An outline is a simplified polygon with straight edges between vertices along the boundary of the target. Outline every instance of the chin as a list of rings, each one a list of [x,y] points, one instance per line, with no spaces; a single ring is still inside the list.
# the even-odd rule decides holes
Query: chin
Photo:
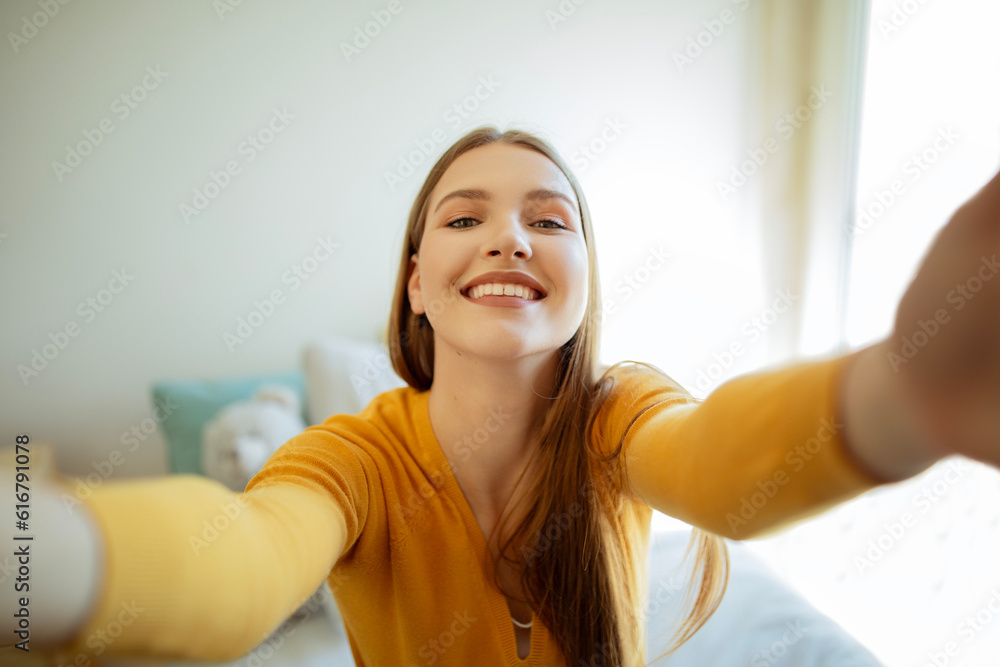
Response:
[[[519,340],[512,336],[501,335],[481,338],[474,342],[470,342],[464,349],[463,354],[469,354],[481,358],[499,361],[511,361],[524,358],[558,354],[561,346],[552,341],[524,340]]]

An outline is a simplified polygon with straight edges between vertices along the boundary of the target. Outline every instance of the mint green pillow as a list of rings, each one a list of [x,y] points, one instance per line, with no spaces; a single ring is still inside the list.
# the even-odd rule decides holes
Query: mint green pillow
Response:
[[[173,380],[154,383],[152,390],[154,405],[158,407],[157,412],[166,416],[161,423],[168,447],[168,456],[171,472],[175,474],[203,474],[200,465],[202,427],[224,407],[232,402],[250,399],[259,387],[266,384],[283,384],[294,390],[298,395],[303,412],[302,416],[306,424],[304,376],[300,370],[288,373],[217,380]]]

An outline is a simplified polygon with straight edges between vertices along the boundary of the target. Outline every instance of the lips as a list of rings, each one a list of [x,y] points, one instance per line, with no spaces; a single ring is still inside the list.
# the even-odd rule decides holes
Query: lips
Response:
[[[538,293],[540,299],[544,298],[547,293],[543,287],[538,281],[528,274],[520,271],[491,271],[480,275],[468,282],[461,290],[462,295],[469,296],[470,288],[485,284],[512,284],[530,287]]]

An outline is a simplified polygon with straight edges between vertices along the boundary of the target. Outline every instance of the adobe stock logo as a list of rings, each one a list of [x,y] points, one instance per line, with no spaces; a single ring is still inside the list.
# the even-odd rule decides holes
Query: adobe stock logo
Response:
[[[605,152],[610,144],[616,141],[621,135],[623,130],[629,127],[617,116],[612,119],[607,119],[599,135],[594,137],[586,144],[579,146],[570,159],[572,163],[579,173],[583,173],[599,156]]]
[[[927,346],[940,330],[950,322],[952,315],[944,308],[938,308],[927,320],[918,319],[910,335],[901,337],[898,352],[889,350],[886,355],[887,360],[893,371],[898,373],[900,367],[909,363],[923,348]],[[963,282],[955,284],[945,297],[946,302],[953,305],[953,312],[961,311],[984,287],[1000,270],[1000,264],[995,253],[991,257],[981,256],[978,269]]]
[[[235,495],[234,499],[224,504],[220,502],[217,506],[219,510],[212,518],[211,522],[207,519],[202,519],[201,530],[199,534],[192,534],[188,536],[188,543],[196,557],[219,538],[242,514],[242,510],[250,506],[242,493]]]
[[[894,3],[892,10],[888,18],[880,18],[876,24],[882,36],[883,40],[887,41],[891,36],[905,26],[930,0],[905,0],[901,3]]]
[[[253,307],[247,315],[238,317],[234,331],[224,331],[222,338],[231,354],[245,342],[261,327],[274,316],[278,308],[286,302],[286,295],[281,288],[273,288],[266,297],[253,300]],[[296,292],[308,280],[318,272],[319,268],[333,256],[333,251],[340,247],[340,243],[332,242],[332,234],[324,238],[318,237],[310,253],[290,266],[281,276],[282,283],[290,286],[290,292]]]
[[[673,253],[667,251],[661,246],[655,248],[649,245],[646,260],[632,270],[624,274],[622,278],[615,282],[613,292],[623,296],[619,297],[612,295],[604,297],[600,306],[600,313],[602,320],[608,315],[613,315],[618,311],[619,307],[640,291],[642,287],[652,280],[656,272],[666,266]]]
[[[417,147],[404,154],[399,154],[396,169],[384,171],[384,179],[391,193],[407,178],[415,173],[417,167],[427,160],[431,160],[438,149],[438,145],[446,141],[452,132],[457,129],[472,116],[486,100],[503,84],[494,78],[493,73],[485,76],[479,76],[477,84],[471,93],[449,107],[443,114],[442,119],[453,127],[451,131],[440,128],[434,129],[428,137],[414,139],[413,144]]]
[[[733,167],[726,181],[718,180],[716,186],[723,203],[727,202],[736,191],[746,185],[750,178],[760,171],[768,161],[771,155],[778,153],[783,145],[775,136],[767,136],[762,145],[745,151],[748,157]],[[822,83],[819,87],[811,86],[809,95],[805,103],[777,118],[773,126],[782,141],[788,142],[824,105],[833,93]]]
[[[808,631],[808,627],[803,627],[802,622],[797,619],[793,622],[789,619],[783,626],[788,629],[780,637],[767,647],[755,653],[750,662],[751,667],[767,667],[778,663],[788,651],[790,647],[796,644]]]
[[[893,522],[882,522],[883,531],[866,543],[867,548],[863,554],[854,556],[853,561],[858,573],[862,575],[880,561],[916,526],[920,516],[936,508],[938,503],[960,483],[967,483],[966,473],[971,471],[969,464],[961,459],[951,460],[938,479],[924,485],[919,492],[912,497],[912,504],[919,512],[904,512]]]
[[[37,378],[69,345],[72,340],[81,334],[82,329],[76,320],[72,319],[54,333],[49,330],[48,335],[49,342],[43,343],[40,350],[36,347],[31,350],[31,357],[27,365],[23,363],[18,365],[17,372],[24,386],[28,386],[32,379]],[[134,280],[135,276],[130,274],[124,266],[121,270],[113,270],[106,287],[102,288],[92,295],[79,302],[76,311],[86,324],[92,323],[100,313],[104,312]]]
[[[95,471],[84,478],[75,478],[76,485],[73,497],[65,490],[60,497],[67,511],[72,512],[92,495],[93,491],[109,479],[126,460],[121,450],[114,449],[104,460],[90,462]],[[172,402],[169,397],[164,401],[154,402],[153,417],[147,417],[121,434],[120,441],[123,445],[129,445],[128,452],[133,452],[155,432],[180,406]]]
[[[26,16],[22,17],[20,33],[8,32],[7,36],[15,54],[17,54],[21,46],[26,45],[30,39],[37,35],[39,30],[48,24],[49,20],[55,17],[61,9],[60,5],[67,5],[71,0],[38,0],[37,4],[43,10],[33,14],[30,19]]]
[[[696,387],[702,392],[706,392],[711,388],[713,383],[721,379],[752,344],[761,338],[777,322],[781,315],[788,312],[799,298],[790,292],[790,288],[778,291],[770,306],[761,311],[758,316],[752,317],[745,322],[740,330],[743,335],[748,340],[744,343],[739,340],[733,341],[727,349],[722,352],[713,352],[713,360],[704,368],[697,371]]]
[[[828,419],[824,417],[819,419],[819,427],[813,436],[789,449],[783,460],[791,469],[789,473],[780,468],[764,479],[757,481],[754,489],[740,498],[739,514],[727,513],[725,518],[733,535],[736,535],[753,521],[761,510],[791,481],[795,474],[802,470],[845,428],[845,424],[837,422],[835,417]]]
[[[236,7],[242,4],[242,0],[213,0],[213,7],[221,23],[224,19],[226,14],[235,11]]]
[[[182,202],[179,206],[179,213],[185,224],[189,224],[192,218],[198,216],[229,187],[235,177],[242,173],[243,167],[237,159],[229,159],[219,171],[210,170],[207,182],[201,187],[192,188],[193,196],[190,203]],[[284,107],[280,110],[275,107],[269,120],[255,133],[246,135],[244,140],[237,146],[237,154],[244,157],[244,163],[249,164],[273,142],[288,126],[296,116]]]
[[[702,24],[705,29],[700,31],[696,34],[688,37],[684,51],[674,51],[673,58],[679,72],[683,73],[685,68],[691,65],[707,51],[723,34],[726,30],[726,26],[734,24],[739,16],[729,9],[724,9],[719,13],[718,18],[704,20]],[[750,0],[732,0],[739,10],[745,11],[750,4]]]
[[[587,0],[561,0],[555,10],[550,9],[545,11],[545,16],[551,29],[554,31],[558,24],[566,22],[575,12],[579,6],[584,4]]]
[[[51,166],[59,182],[63,182],[65,175],[71,173],[82,164],[84,158],[90,155],[103,141],[105,137],[115,131],[115,123],[106,116],[98,122],[97,128],[82,130],[83,139],[72,146],[66,144],[66,152],[64,162],[52,161]],[[163,72],[158,65],[145,67],[146,74],[139,84],[114,99],[110,105],[110,110],[120,121],[124,121],[147,97],[149,93],[158,88],[161,82],[171,74]]]
[[[901,178],[894,178],[886,189],[875,189],[874,196],[869,197],[867,203],[859,206],[855,220],[844,226],[845,234],[851,239],[864,233],[879,219],[889,211],[894,205],[907,194],[907,183]],[[901,170],[904,175],[909,176],[910,183],[916,183],[961,137],[950,124],[948,127],[939,127],[932,143],[921,150],[912,154],[903,164]]]
[[[384,9],[373,10],[369,13],[374,18],[364,24],[363,31],[361,26],[355,26],[352,42],[340,41],[340,48],[346,62],[350,63],[352,58],[360,55],[382,31],[390,25],[394,16],[400,14],[404,8],[398,0],[390,0]]]

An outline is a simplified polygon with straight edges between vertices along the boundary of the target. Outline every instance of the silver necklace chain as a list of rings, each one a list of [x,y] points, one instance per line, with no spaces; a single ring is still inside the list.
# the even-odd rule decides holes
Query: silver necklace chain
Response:
[[[512,616],[511,617],[512,622],[517,626],[524,629],[528,629],[532,627],[533,620],[526,623],[522,623],[518,621]]]

